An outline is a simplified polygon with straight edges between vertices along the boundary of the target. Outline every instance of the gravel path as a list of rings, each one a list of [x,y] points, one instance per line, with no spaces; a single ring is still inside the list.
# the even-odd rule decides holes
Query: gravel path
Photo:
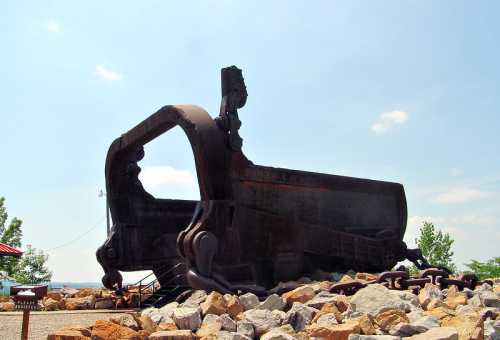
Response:
[[[49,332],[60,329],[65,326],[76,325],[89,326],[99,319],[107,319],[117,313],[115,312],[77,311],[79,312],[49,312],[31,313],[30,318],[29,333],[28,340],[46,340]],[[19,340],[21,337],[22,313],[0,313],[0,340]],[[125,312],[120,310],[120,313]]]

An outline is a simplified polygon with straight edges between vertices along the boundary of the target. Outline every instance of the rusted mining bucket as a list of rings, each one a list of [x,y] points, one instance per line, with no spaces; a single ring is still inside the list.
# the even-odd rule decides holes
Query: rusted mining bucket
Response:
[[[120,271],[131,271],[152,269],[163,284],[173,280],[186,280],[191,287],[224,292],[240,290],[261,294],[280,281],[295,279],[319,269],[327,271],[353,269],[357,271],[379,272],[392,268],[398,261],[408,258],[423,268],[426,264],[418,250],[408,250],[402,239],[406,229],[407,210],[404,190],[402,184],[256,165],[246,158],[241,149],[242,139],[238,136],[239,121],[237,112],[246,102],[246,90],[240,70],[233,66],[222,70],[222,101],[220,115],[215,120],[202,108],[190,105],[165,106],[113,142],[109,149],[105,167],[107,196],[113,223],[111,231],[104,245],[99,248],[97,256],[106,273],[102,282],[110,288],[121,283]],[[190,142],[195,162],[201,201],[157,199],[145,191],[138,178],[140,168],[137,164],[144,155],[144,145],[176,126],[180,126]],[[164,276],[167,269],[178,263],[186,263],[174,273]]]

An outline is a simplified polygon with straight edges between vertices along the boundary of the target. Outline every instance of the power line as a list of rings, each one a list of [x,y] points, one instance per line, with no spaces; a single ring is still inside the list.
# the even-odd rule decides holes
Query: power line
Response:
[[[107,216],[103,216],[99,221],[94,224],[91,228],[87,230],[83,233],[77,237],[61,245],[45,250],[45,252],[49,252],[53,250],[65,247],[79,240],[88,234],[100,225],[100,223],[102,223],[106,217]]]

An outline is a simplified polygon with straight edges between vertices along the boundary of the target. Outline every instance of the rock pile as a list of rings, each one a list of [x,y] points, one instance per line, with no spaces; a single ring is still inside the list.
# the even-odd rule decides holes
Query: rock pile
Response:
[[[59,290],[50,290],[47,295],[39,303],[39,309],[44,311],[67,310],[109,309],[130,308],[136,308],[139,304],[139,295],[137,289],[130,289],[121,296],[117,296],[114,291],[102,288],[84,288],[80,289],[68,288],[64,288]],[[7,312],[15,310],[14,301],[9,297],[0,297],[0,312],[3,311]],[[143,300],[149,295],[143,295]]]
[[[311,339],[340,340],[396,340],[400,339],[421,340],[465,340],[500,339],[500,279],[493,287],[487,284],[478,287],[473,291],[469,289],[459,291],[455,286],[442,290],[429,283],[416,295],[408,291],[390,290],[380,284],[371,284],[350,296],[330,293],[328,289],[333,283],[328,281],[295,284],[296,288],[281,295],[273,294],[262,300],[249,292],[239,296],[212,292],[196,291],[182,303],[172,302],[160,308],[148,308],[139,313],[122,314],[107,320],[100,320],[90,327],[70,327],[54,332],[48,336],[48,340],[116,340],[120,339],[181,340],[249,340],[253,339],[272,340]],[[358,273],[354,279],[361,280],[370,275]],[[285,283],[289,286],[295,283]]]

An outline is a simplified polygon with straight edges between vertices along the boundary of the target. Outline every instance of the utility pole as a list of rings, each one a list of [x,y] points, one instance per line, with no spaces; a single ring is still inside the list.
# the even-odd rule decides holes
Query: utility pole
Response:
[[[109,208],[109,204],[107,196],[107,193],[106,193],[101,189],[99,193],[98,197],[104,197],[105,199],[106,218],[107,236],[109,236],[110,232],[110,221]]]

